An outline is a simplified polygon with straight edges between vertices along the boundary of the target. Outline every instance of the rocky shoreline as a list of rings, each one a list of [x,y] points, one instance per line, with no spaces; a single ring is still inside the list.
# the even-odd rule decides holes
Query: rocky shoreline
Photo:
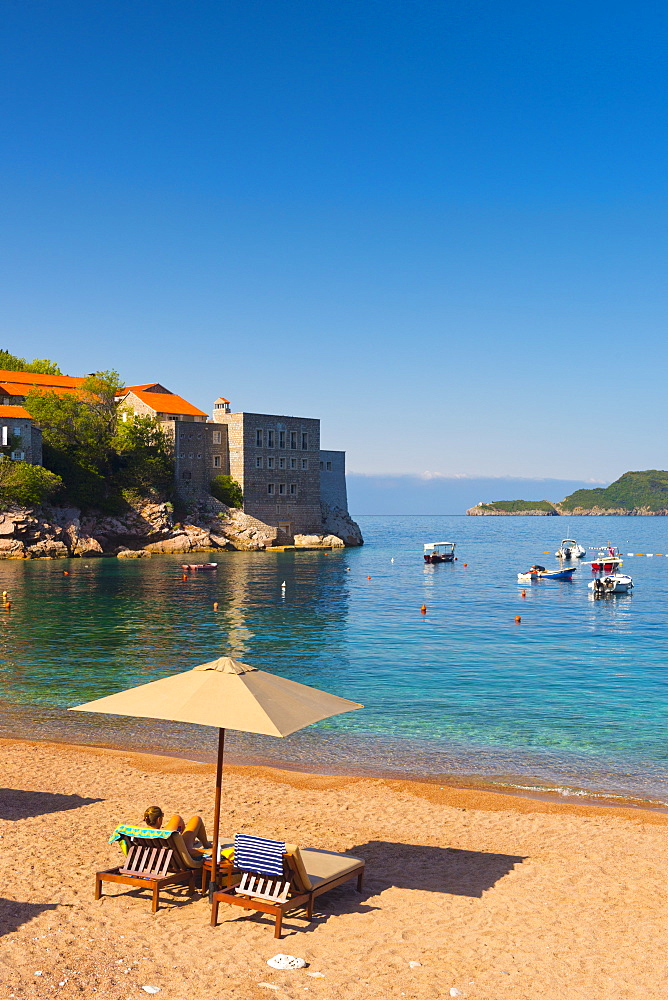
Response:
[[[598,507],[565,509],[559,504],[555,504],[553,510],[540,510],[530,509],[514,511],[506,511],[498,509],[494,509],[493,505],[485,504],[479,504],[466,510],[466,516],[495,516],[500,517],[535,516],[590,516],[594,517],[605,516],[668,516],[668,509],[654,510],[644,507],[639,507],[631,509],[615,508],[602,508]]]
[[[44,506],[37,508],[12,507],[0,513],[0,559],[66,558],[115,556],[121,558],[142,558],[157,553],[188,553],[234,550],[262,551],[278,546],[277,529],[261,522],[237,509],[218,504],[215,514],[203,507],[190,512],[186,521],[178,522],[174,520],[171,504],[145,501],[118,515],[82,511],[75,507]],[[323,531],[307,535],[295,535],[292,544],[295,548],[331,548],[361,545],[363,541],[359,528],[346,512],[338,508],[323,507]]]

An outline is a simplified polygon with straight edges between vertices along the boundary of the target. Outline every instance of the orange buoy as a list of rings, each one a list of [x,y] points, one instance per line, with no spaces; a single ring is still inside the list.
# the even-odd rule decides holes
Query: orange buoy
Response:
[[[368,581],[369,579],[370,581],[371,577],[369,574],[367,577]]]
[[[7,601],[4,606],[5,606],[6,610],[11,610],[11,602]]]
[[[183,581],[187,581],[188,579],[188,577],[186,573],[183,573],[182,575],[182,579]]]
[[[524,589],[521,594],[522,598],[526,598],[526,592]]]
[[[469,564],[465,563],[462,565],[466,568],[468,565]]]
[[[420,610],[422,614],[426,614],[427,610],[427,608],[425,604],[423,604],[420,609]]]
[[[219,607],[219,603],[217,602],[213,602],[213,610],[216,611],[217,611]]]
[[[521,616],[517,615],[519,616],[515,616],[515,623],[520,623],[521,621]]]
[[[66,570],[62,572],[64,576],[68,576],[69,575],[69,571]]]

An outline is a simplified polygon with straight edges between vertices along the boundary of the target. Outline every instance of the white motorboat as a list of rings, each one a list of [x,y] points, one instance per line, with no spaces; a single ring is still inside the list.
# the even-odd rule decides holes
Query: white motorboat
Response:
[[[562,540],[560,548],[556,552],[555,554],[558,558],[568,560],[582,558],[586,553],[585,548],[573,539],[567,539]]]
[[[441,542],[437,543],[428,543],[424,544],[424,562],[429,563],[452,562],[456,559],[455,554],[456,543],[452,542]]]
[[[595,595],[602,596],[614,594],[628,593],[633,587],[633,581],[631,577],[625,574],[615,572],[607,575],[598,576],[588,584],[588,588],[593,591]]]

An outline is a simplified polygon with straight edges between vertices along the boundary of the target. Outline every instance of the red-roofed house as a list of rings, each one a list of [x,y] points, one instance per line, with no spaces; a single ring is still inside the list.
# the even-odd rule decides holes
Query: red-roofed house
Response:
[[[159,421],[172,444],[175,466],[175,476],[177,487],[187,493],[191,487],[209,494],[211,480],[218,474],[229,474],[229,459],[227,427],[207,423],[208,415],[158,382],[126,387],[124,394],[116,398],[122,406],[138,415],[150,415]]]

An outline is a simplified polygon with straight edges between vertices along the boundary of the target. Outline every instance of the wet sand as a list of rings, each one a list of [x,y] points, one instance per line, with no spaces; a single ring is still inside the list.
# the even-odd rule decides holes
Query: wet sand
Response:
[[[0,997],[26,998],[99,996],[116,1000],[147,995],[142,986],[158,987],[160,997],[259,998],[430,998],[450,996],[453,989],[470,998],[645,998],[663,995],[668,988],[668,898],[665,871],[668,848],[668,816],[659,811],[544,800],[490,791],[390,779],[306,774],[258,766],[226,766],[222,830],[230,839],[239,830],[366,858],[367,882],[361,895],[350,882],[319,898],[311,925],[298,913],[285,919],[283,940],[274,941],[272,925],[263,916],[221,906],[219,926],[210,928],[208,900],[179,888],[163,892],[161,910],[152,916],[148,896],[107,884],[102,901],[93,900],[94,871],[117,863],[121,853],[106,840],[117,822],[136,820],[149,803],[212,820],[214,766],[174,758],[108,749],[3,740],[0,803]],[[307,970],[276,973],[265,962],[279,951],[305,958]]]

